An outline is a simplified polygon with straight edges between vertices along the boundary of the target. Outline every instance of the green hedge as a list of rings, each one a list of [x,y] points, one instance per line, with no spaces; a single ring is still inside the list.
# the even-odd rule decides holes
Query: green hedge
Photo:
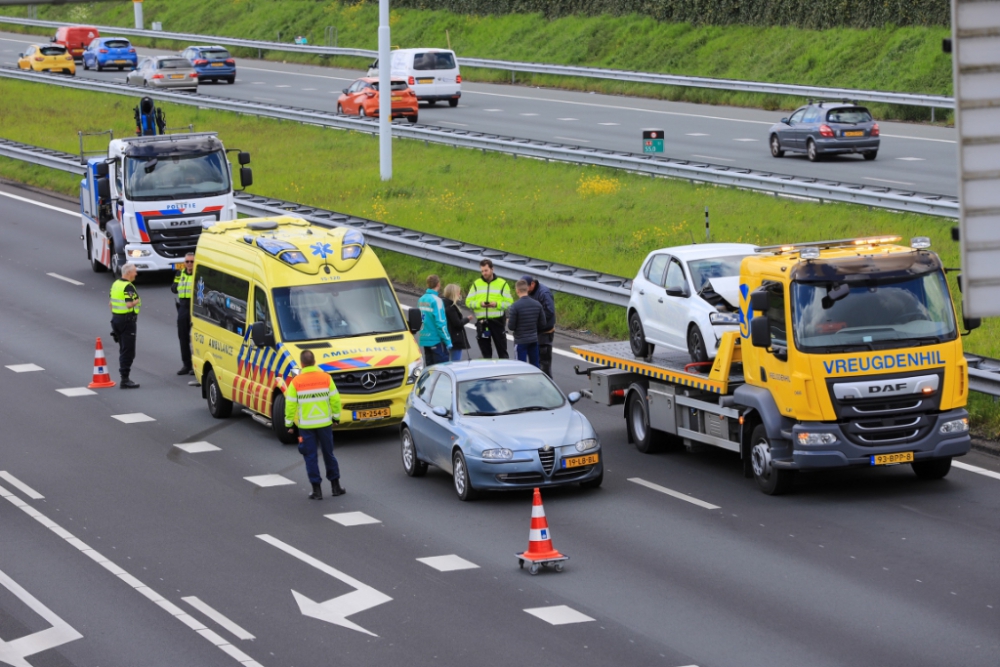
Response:
[[[422,9],[447,10],[461,14],[498,15],[513,13],[540,13],[549,18],[571,15],[596,15],[607,14],[617,16],[633,14],[647,15],[666,22],[719,25],[740,24],[758,26],[784,25],[812,29],[824,29],[837,27],[876,28],[892,25],[948,26],[950,22],[950,5],[948,0],[420,0],[392,0],[392,6]]]

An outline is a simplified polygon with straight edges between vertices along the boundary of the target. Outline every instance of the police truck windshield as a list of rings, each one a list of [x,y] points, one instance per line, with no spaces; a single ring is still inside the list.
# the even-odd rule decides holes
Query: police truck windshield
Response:
[[[795,345],[800,350],[819,353],[855,350],[879,350],[931,344],[953,340],[957,334],[953,310],[944,276],[938,271],[913,277],[888,281],[873,280],[858,284],[809,282],[792,284],[792,310]]]
[[[278,288],[273,289],[274,304],[282,339],[285,343],[395,333],[406,331],[400,308],[387,279],[374,279]]]
[[[125,187],[127,196],[130,200],[141,201],[169,200],[215,196],[229,194],[231,187],[227,162],[223,151],[185,156],[157,156],[128,157],[125,164],[126,178]]]

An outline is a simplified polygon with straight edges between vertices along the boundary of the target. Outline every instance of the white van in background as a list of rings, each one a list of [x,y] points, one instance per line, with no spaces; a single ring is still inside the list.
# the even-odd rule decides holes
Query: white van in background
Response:
[[[449,106],[456,107],[461,96],[461,77],[457,60],[453,51],[446,49],[424,48],[392,50],[391,59],[391,76],[406,78],[408,84],[419,100],[433,105],[438,101],[448,100]],[[368,77],[378,76],[379,61],[375,60],[368,71]]]

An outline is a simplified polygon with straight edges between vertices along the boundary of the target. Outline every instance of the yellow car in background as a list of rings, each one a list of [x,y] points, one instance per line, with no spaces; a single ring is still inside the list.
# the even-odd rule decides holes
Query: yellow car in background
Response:
[[[62,72],[75,76],[76,68],[73,56],[69,53],[65,46],[54,44],[31,45],[19,56],[18,65],[19,69],[29,69],[35,71],[45,71]]]

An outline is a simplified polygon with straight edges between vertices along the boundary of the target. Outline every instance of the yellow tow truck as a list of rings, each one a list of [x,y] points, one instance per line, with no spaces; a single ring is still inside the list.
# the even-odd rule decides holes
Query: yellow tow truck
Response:
[[[754,477],[763,493],[774,495],[789,491],[797,471],[908,463],[920,479],[939,479],[948,474],[953,457],[967,454],[971,446],[967,411],[968,370],[943,265],[925,237],[913,238],[909,247],[896,244],[901,237],[870,237],[763,247],[741,262],[739,332],[725,332],[715,362],[691,363],[685,354],[659,353],[637,359],[628,341],[580,346],[572,349],[595,367],[576,371],[590,378],[589,397],[607,405],[623,404],[629,440],[645,453],[672,446],[712,445],[741,454],[745,475]],[[978,326],[977,320],[964,320],[965,330]]]

